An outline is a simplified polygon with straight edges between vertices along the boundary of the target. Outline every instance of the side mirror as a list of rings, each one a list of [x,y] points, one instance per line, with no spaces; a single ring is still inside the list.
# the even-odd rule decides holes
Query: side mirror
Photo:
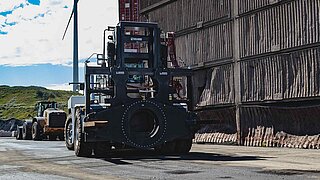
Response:
[[[160,52],[161,50],[160,54],[161,60],[163,67],[167,67],[167,63],[168,59],[167,60],[168,56],[168,47],[166,45],[162,45],[161,43],[161,47]]]
[[[105,59],[103,54],[97,54],[97,63],[98,65],[102,65],[106,63],[105,61],[107,60]]]
[[[84,83],[81,83],[79,84],[80,88],[79,86],[80,90],[84,90]]]

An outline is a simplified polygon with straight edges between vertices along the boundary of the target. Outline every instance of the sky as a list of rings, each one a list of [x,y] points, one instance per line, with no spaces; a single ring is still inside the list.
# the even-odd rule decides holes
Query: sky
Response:
[[[73,7],[73,0],[0,0],[0,85],[19,86],[42,86],[51,89],[57,89],[70,90],[73,88],[67,84],[72,81],[72,49],[73,25],[71,22],[64,41],[62,37]],[[79,57],[80,61],[79,65],[80,77],[80,81],[83,80],[83,62],[93,53],[102,53],[103,30],[110,26],[116,25],[118,18],[118,7],[117,0],[79,0],[78,6],[79,22]]]

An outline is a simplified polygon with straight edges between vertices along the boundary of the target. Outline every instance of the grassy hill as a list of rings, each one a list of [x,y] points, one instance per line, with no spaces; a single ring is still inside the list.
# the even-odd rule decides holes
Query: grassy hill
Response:
[[[22,87],[18,86],[14,87],[4,86],[0,86],[0,119],[11,119],[9,118],[25,119],[29,116],[35,116],[34,108],[37,101],[49,100],[58,102],[60,108],[66,110],[67,108],[67,102],[70,96],[75,95],[72,91],[53,90],[49,90],[45,88],[32,86],[28,87]]]

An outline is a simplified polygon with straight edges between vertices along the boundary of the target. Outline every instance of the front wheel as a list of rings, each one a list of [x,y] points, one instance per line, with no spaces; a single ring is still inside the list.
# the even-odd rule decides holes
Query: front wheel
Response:
[[[68,150],[74,150],[74,143],[73,132],[72,117],[69,115],[65,124],[65,128],[64,133],[65,144]]]
[[[74,148],[76,156],[81,157],[88,157],[92,155],[92,144],[90,143],[84,142],[84,134],[82,131],[82,123],[81,119],[80,110],[77,110],[76,117],[76,126],[75,131],[76,129],[75,135],[75,139]]]

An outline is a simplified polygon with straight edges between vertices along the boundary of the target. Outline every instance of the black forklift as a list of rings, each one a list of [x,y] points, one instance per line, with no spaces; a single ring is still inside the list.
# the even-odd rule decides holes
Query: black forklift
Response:
[[[117,26],[107,28],[113,35],[108,36],[107,53],[97,55],[97,64],[93,65],[88,60],[85,64],[85,83],[80,84],[84,90],[83,102],[73,102],[72,96],[69,101],[70,106],[70,117],[65,126],[66,146],[70,149],[74,149],[77,156],[86,157],[93,155],[98,156],[107,156],[110,151],[129,148],[148,149],[153,149],[162,154],[185,154],[190,151],[196,128],[197,115],[192,112],[192,91],[191,84],[192,70],[187,68],[170,68],[170,63],[167,59],[167,46],[161,43],[160,30],[156,23],[121,22]]]

